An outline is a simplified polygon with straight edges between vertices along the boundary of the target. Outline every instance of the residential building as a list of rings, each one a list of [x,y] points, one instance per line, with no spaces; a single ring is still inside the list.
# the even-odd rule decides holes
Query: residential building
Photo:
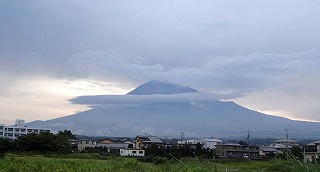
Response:
[[[7,126],[6,126],[2,124],[0,126],[0,137],[7,138],[11,140],[13,140],[17,139],[17,137],[25,135],[31,133],[52,132],[51,131],[50,129],[41,128],[27,127],[25,123],[25,120],[18,119],[15,121],[15,125]]]
[[[221,140],[217,139],[203,139],[203,148],[216,149],[217,144],[218,145],[222,145],[223,143]]]
[[[262,156],[268,156],[275,155],[281,152],[279,151],[274,147],[266,146],[262,146],[260,147],[259,148],[259,155]]]
[[[188,145],[192,147],[193,148],[195,148],[197,144],[201,144],[203,148],[208,149],[206,148],[212,149],[216,149],[216,145],[221,145],[223,142],[221,140],[217,139],[188,139],[186,140],[178,141],[178,144],[181,145]]]
[[[279,148],[284,146],[282,146],[283,144],[286,149],[286,147],[291,148],[294,146],[299,146],[298,142],[293,140],[281,139],[282,140],[277,140],[273,142],[274,145],[279,147]]]
[[[153,144],[154,144],[158,146],[164,146],[165,143],[160,139],[155,136],[136,136],[135,142],[137,143],[135,145],[137,149],[147,148],[148,147],[152,145]]]
[[[145,156],[145,150],[141,149],[120,149],[120,156]]]
[[[202,144],[200,140],[198,139],[188,139],[184,140],[178,141],[178,145],[181,146],[188,146],[193,149],[195,149],[197,145],[197,144],[201,144],[202,147]]]
[[[102,147],[107,149],[109,153],[114,152],[119,152],[120,149],[123,149],[128,148],[129,143],[125,143],[122,141],[118,140],[114,141],[110,139],[102,139],[104,140],[100,140],[96,142],[94,142],[94,147]]]
[[[5,126],[4,124],[0,124],[0,137],[4,137],[4,132],[5,128],[4,130]]]
[[[128,148],[135,148],[135,142],[129,141],[125,141],[122,143],[128,144]]]
[[[216,155],[223,158],[240,158],[255,157],[259,156],[259,147],[253,146],[244,145],[229,143],[224,143],[220,145],[216,145],[216,149],[215,150]]]
[[[77,146],[79,151],[83,151],[87,148],[93,148],[94,146],[93,141],[85,139],[80,140],[78,141],[78,145]]]
[[[177,148],[178,146],[178,140],[176,139],[162,139],[162,140],[164,143],[165,147]]]
[[[305,152],[304,153],[304,161],[307,162],[315,162],[319,160],[320,154],[320,141],[317,141],[310,143],[306,145],[307,147],[306,146],[307,151]]]

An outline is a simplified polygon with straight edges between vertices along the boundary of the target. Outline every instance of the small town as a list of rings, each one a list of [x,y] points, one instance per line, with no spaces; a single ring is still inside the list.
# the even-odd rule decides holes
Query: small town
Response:
[[[268,144],[250,144],[249,135],[246,141],[232,142],[225,142],[217,138],[189,139],[183,138],[183,132],[180,139],[157,138],[159,137],[145,134],[134,137],[101,137],[97,138],[86,136],[78,136],[67,130],[60,131],[55,135],[63,135],[65,140],[58,140],[61,147],[66,147],[63,149],[49,149],[55,147],[54,143],[47,143],[57,141],[46,138],[53,136],[51,129],[30,127],[26,126],[25,120],[17,119],[14,125],[7,126],[5,125],[0,125],[0,132],[1,136],[0,141],[0,154],[2,158],[12,153],[16,154],[31,152],[38,154],[50,154],[54,153],[75,154],[92,154],[97,153],[103,157],[128,157],[135,158],[142,162],[146,162],[160,164],[166,162],[170,159],[181,163],[180,159],[188,157],[198,159],[198,161],[213,160],[236,161],[240,162],[261,161],[269,162],[275,159],[285,159],[289,157],[297,159],[304,163],[316,163],[319,161],[320,147],[320,141],[315,141],[302,145],[297,141],[286,138],[285,139],[275,140]],[[33,139],[38,139],[38,142]],[[9,146],[11,142],[12,146]]]

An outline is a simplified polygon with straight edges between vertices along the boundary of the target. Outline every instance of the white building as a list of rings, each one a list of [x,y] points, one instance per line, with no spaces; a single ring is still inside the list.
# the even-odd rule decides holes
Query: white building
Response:
[[[212,149],[216,149],[216,145],[221,145],[223,142],[221,140],[217,139],[204,139],[203,142],[203,147],[206,148]]]
[[[0,124],[0,137],[7,138],[13,140],[17,139],[18,136],[21,136],[26,135],[30,133],[50,132],[52,131],[49,129],[39,128],[27,127],[25,123],[25,120],[18,119],[15,121],[15,125],[7,126]]]
[[[5,125],[4,124],[0,124],[0,137],[4,137],[4,131]]]
[[[94,146],[94,145],[93,141],[85,139],[83,139],[79,141],[77,147],[78,145],[78,150],[81,151],[83,151],[87,148],[93,148]]]
[[[120,156],[145,156],[145,150],[141,149],[120,149]]]
[[[216,145],[221,145],[223,142],[221,140],[217,139],[186,139],[188,140],[178,141],[178,144],[182,144],[197,145],[195,144],[199,143],[201,144],[203,148],[216,149]]]
[[[281,139],[282,140],[277,140],[273,142],[274,147],[277,149],[283,149],[289,147],[287,148],[292,148],[294,146],[299,146],[298,142],[293,140]]]

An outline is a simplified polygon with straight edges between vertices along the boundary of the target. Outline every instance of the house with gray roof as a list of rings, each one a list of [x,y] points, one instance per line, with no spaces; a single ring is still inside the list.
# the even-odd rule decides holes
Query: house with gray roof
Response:
[[[136,143],[135,145],[137,149],[147,148],[148,147],[152,145],[153,144],[157,145],[158,146],[164,146],[165,143],[159,138],[158,138],[155,136],[136,136],[135,143]]]

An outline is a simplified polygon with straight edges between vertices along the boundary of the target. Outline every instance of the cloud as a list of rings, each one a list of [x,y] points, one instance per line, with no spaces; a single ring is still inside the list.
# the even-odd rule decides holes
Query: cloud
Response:
[[[223,94],[203,93],[186,93],[182,94],[162,95],[104,95],[80,96],[70,100],[74,104],[78,104],[96,106],[133,106],[131,105],[137,106],[143,104],[149,104],[163,102],[189,102],[193,105],[199,105],[205,101],[211,101],[225,99],[224,100],[237,98],[241,96],[240,94]],[[196,102],[200,102],[199,104]]]
[[[1,2],[0,9],[0,76],[2,80],[0,95],[10,97],[22,95],[32,95],[37,93],[26,91],[33,87],[25,84],[30,80],[36,81],[40,78],[47,77],[58,82],[69,82],[77,85],[79,81],[90,81],[92,87],[86,86],[83,92],[87,94],[94,94],[98,91],[86,92],[86,89],[104,88],[112,93],[124,92],[152,79],[163,80],[190,86],[205,92],[221,94],[235,94],[261,97],[271,94],[261,94],[266,90],[279,90],[271,93],[281,92],[287,105],[283,111],[293,114],[315,114],[307,110],[308,105],[302,104],[303,108],[292,113],[290,106],[297,106],[289,101],[292,94],[285,94],[286,89],[303,90],[297,98],[301,97],[309,102],[316,102],[316,98],[312,96],[302,96],[318,91],[318,83],[313,80],[320,74],[318,69],[319,64],[320,38],[318,32],[320,28],[320,2],[315,0],[307,1],[272,1],[268,0],[254,1],[245,0],[240,2],[235,0],[229,1],[216,0],[212,1],[205,0],[196,2],[187,0],[183,2],[174,0],[169,2],[140,0],[135,2],[121,1],[95,1],[94,3],[82,0],[74,1],[13,1]],[[303,83],[309,83],[316,86],[311,88]],[[315,105],[311,107],[314,112],[319,108]],[[25,91],[18,93],[23,84]],[[60,89],[65,86],[55,86]],[[275,110],[270,106],[270,111]],[[245,103],[250,106],[250,102]]]
[[[292,119],[312,121],[320,121],[319,114],[320,106],[319,108],[318,102],[320,90],[319,88],[320,84],[319,71],[313,73],[307,72],[303,73],[300,77],[296,77],[286,81],[286,83],[280,86],[269,88],[255,92],[248,93],[247,95],[240,98],[235,99],[236,102],[241,104],[252,109],[258,110],[265,113],[270,114],[281,116],[286,116]]]

